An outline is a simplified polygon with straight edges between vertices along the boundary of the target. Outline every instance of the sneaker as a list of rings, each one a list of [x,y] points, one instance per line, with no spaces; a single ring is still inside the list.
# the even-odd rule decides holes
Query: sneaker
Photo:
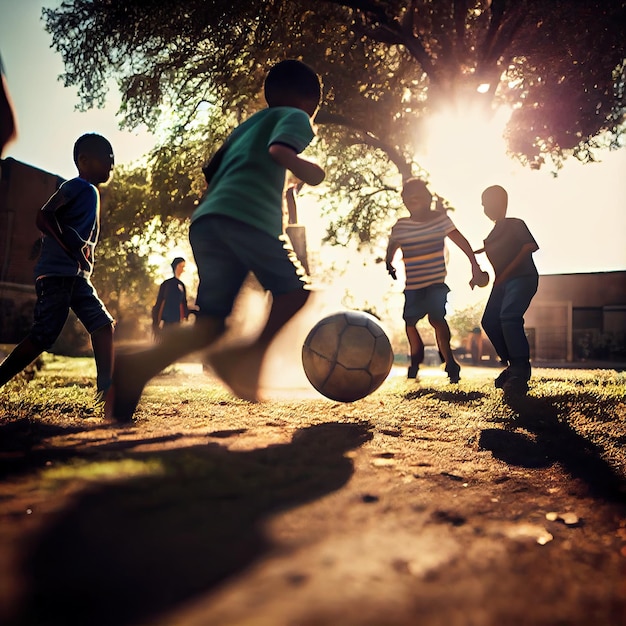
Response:
[[[419,369],[419,365],[410,365],[408,369],[407,375],[407,379],[416,379],[418,374]]]
[[[452,361],[450,364],[446,364],[445,370],[448,375],[450,383],[458,383],[460,379],[460,365],[456,361]]]
[[[499,389],[502,389],[511,376],[511,372],[508,367],[502,371],[494,381],[494,386]]]

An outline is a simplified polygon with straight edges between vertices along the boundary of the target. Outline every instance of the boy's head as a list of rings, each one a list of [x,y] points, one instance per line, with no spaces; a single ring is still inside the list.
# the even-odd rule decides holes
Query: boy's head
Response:
[[[411,214],[418,212],[423,212],[429,210],[432,202],[432,195],[427,186],[425,181],[419,178],[409,178],[403,182],[402,199],[405,205]]]
[[[180,257],[176,257],[171,264],[172,269],[175,276],[178,277],[183,271],[186,263],[184,258]]]
[[[312,118],[320,104],[322,92],[321,82],[318,76],[310,67],[298,60],[290,59],[278,63],[269,70],[264,85],[264,93],[267,104],[271,107],[282,106],[289,106],[302,109]]]
[[[101,135],[94,133],[83,134],[75,143],[74,146],[73,157],[80,176],[93,184],[98,184],[106,182],[109,179],[114,162],[113,150],[109,141]]]
[[[503,219],[506,215],[508,203],[508,195],[505,189],[498,185],[493,185],[484,190],[481,197],[485,215],[494,222],[498,220]]]

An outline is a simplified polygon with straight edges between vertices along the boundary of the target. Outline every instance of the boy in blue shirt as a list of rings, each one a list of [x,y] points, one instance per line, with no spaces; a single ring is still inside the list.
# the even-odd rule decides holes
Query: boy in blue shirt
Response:
[[[35,284],[37,299],[34,312],[34,321],[29,334],[0,365],[0,387],[26,367],[55,342],[62,330],[71,308],[90,334],[97,370],[97,400],[102,401],[111,387],[113,364],[113,319],[98,296],[91,282],[94,260],[94,252],[100,229],[100,198],[97,186],[109,180],[114,162],[112,147],[108,140],[97,134],[87,134],[80,137],[74,145],[74,161],[78,170],[78,176],[63,183],[37,214],[36,224],[43,234],[40,256],[35,267]]]
[[[267,107],[246,120],[233,131],[203,171],[208,184],[208,191],[193,215],[189,235],[199,276],[196,320],[192,328],[175,328],[157,345],[143,352],[117,355],[112,398],[112,416],[120,422],[131,419],[146,383],[167,366],[189,353],[207,348],[224,333],[226,319],[249,272],[253,273],[265,290],[272,294],[272,306],[265,327],[255,342],[243,349],[212,359],[214,370],[236,394],[248,400],[258,400],[258,380],[263,359],[271,341],[279,330],[303,307],[309,296],[302,270],[283,232],[283,192],[287,169],[306,184],[319,185],[326,175],[321,167],[299,155],[315,137],[312,122],[321,101],[321,83],[314,71],[299,60],[287,60],[272,66],[265,80],[264,91]]]

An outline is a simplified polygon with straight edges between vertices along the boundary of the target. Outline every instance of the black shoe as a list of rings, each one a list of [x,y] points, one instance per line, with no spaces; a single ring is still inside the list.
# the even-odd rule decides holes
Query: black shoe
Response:
[[[407,379],[416,379],[418,374],[419,369],[419,365],[412,365],[408,367]]]
[[[525,396],[528,391],[528,381],[523,378],[515,376],[510,376],[503,386],[503,390],[506,395],[511,396]]]
[[[495,388],[502,389],[506,383],[511,377],[511,372],[509,368],[507,368],[502,371],[494,381]]]
[[[457,362],[453,361],[449,364],[446,364],[445,370],[448,375],[450,383],[458,383],[460,379],[460,366]]]

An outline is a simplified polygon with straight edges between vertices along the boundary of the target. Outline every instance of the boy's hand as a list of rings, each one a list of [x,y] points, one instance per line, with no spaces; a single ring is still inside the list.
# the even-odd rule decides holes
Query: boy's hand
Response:
[[[386,267],[387,271],[392,278],[393,280],[397,280],[397,277],[396,270],[390,262],[386,262]]]
[[[485,287],[489,281],[489,274],[481,269],[478,265],[473,268],[472,278],[469,283],[470,288],[473,290],[475,286],[481,287]]]

